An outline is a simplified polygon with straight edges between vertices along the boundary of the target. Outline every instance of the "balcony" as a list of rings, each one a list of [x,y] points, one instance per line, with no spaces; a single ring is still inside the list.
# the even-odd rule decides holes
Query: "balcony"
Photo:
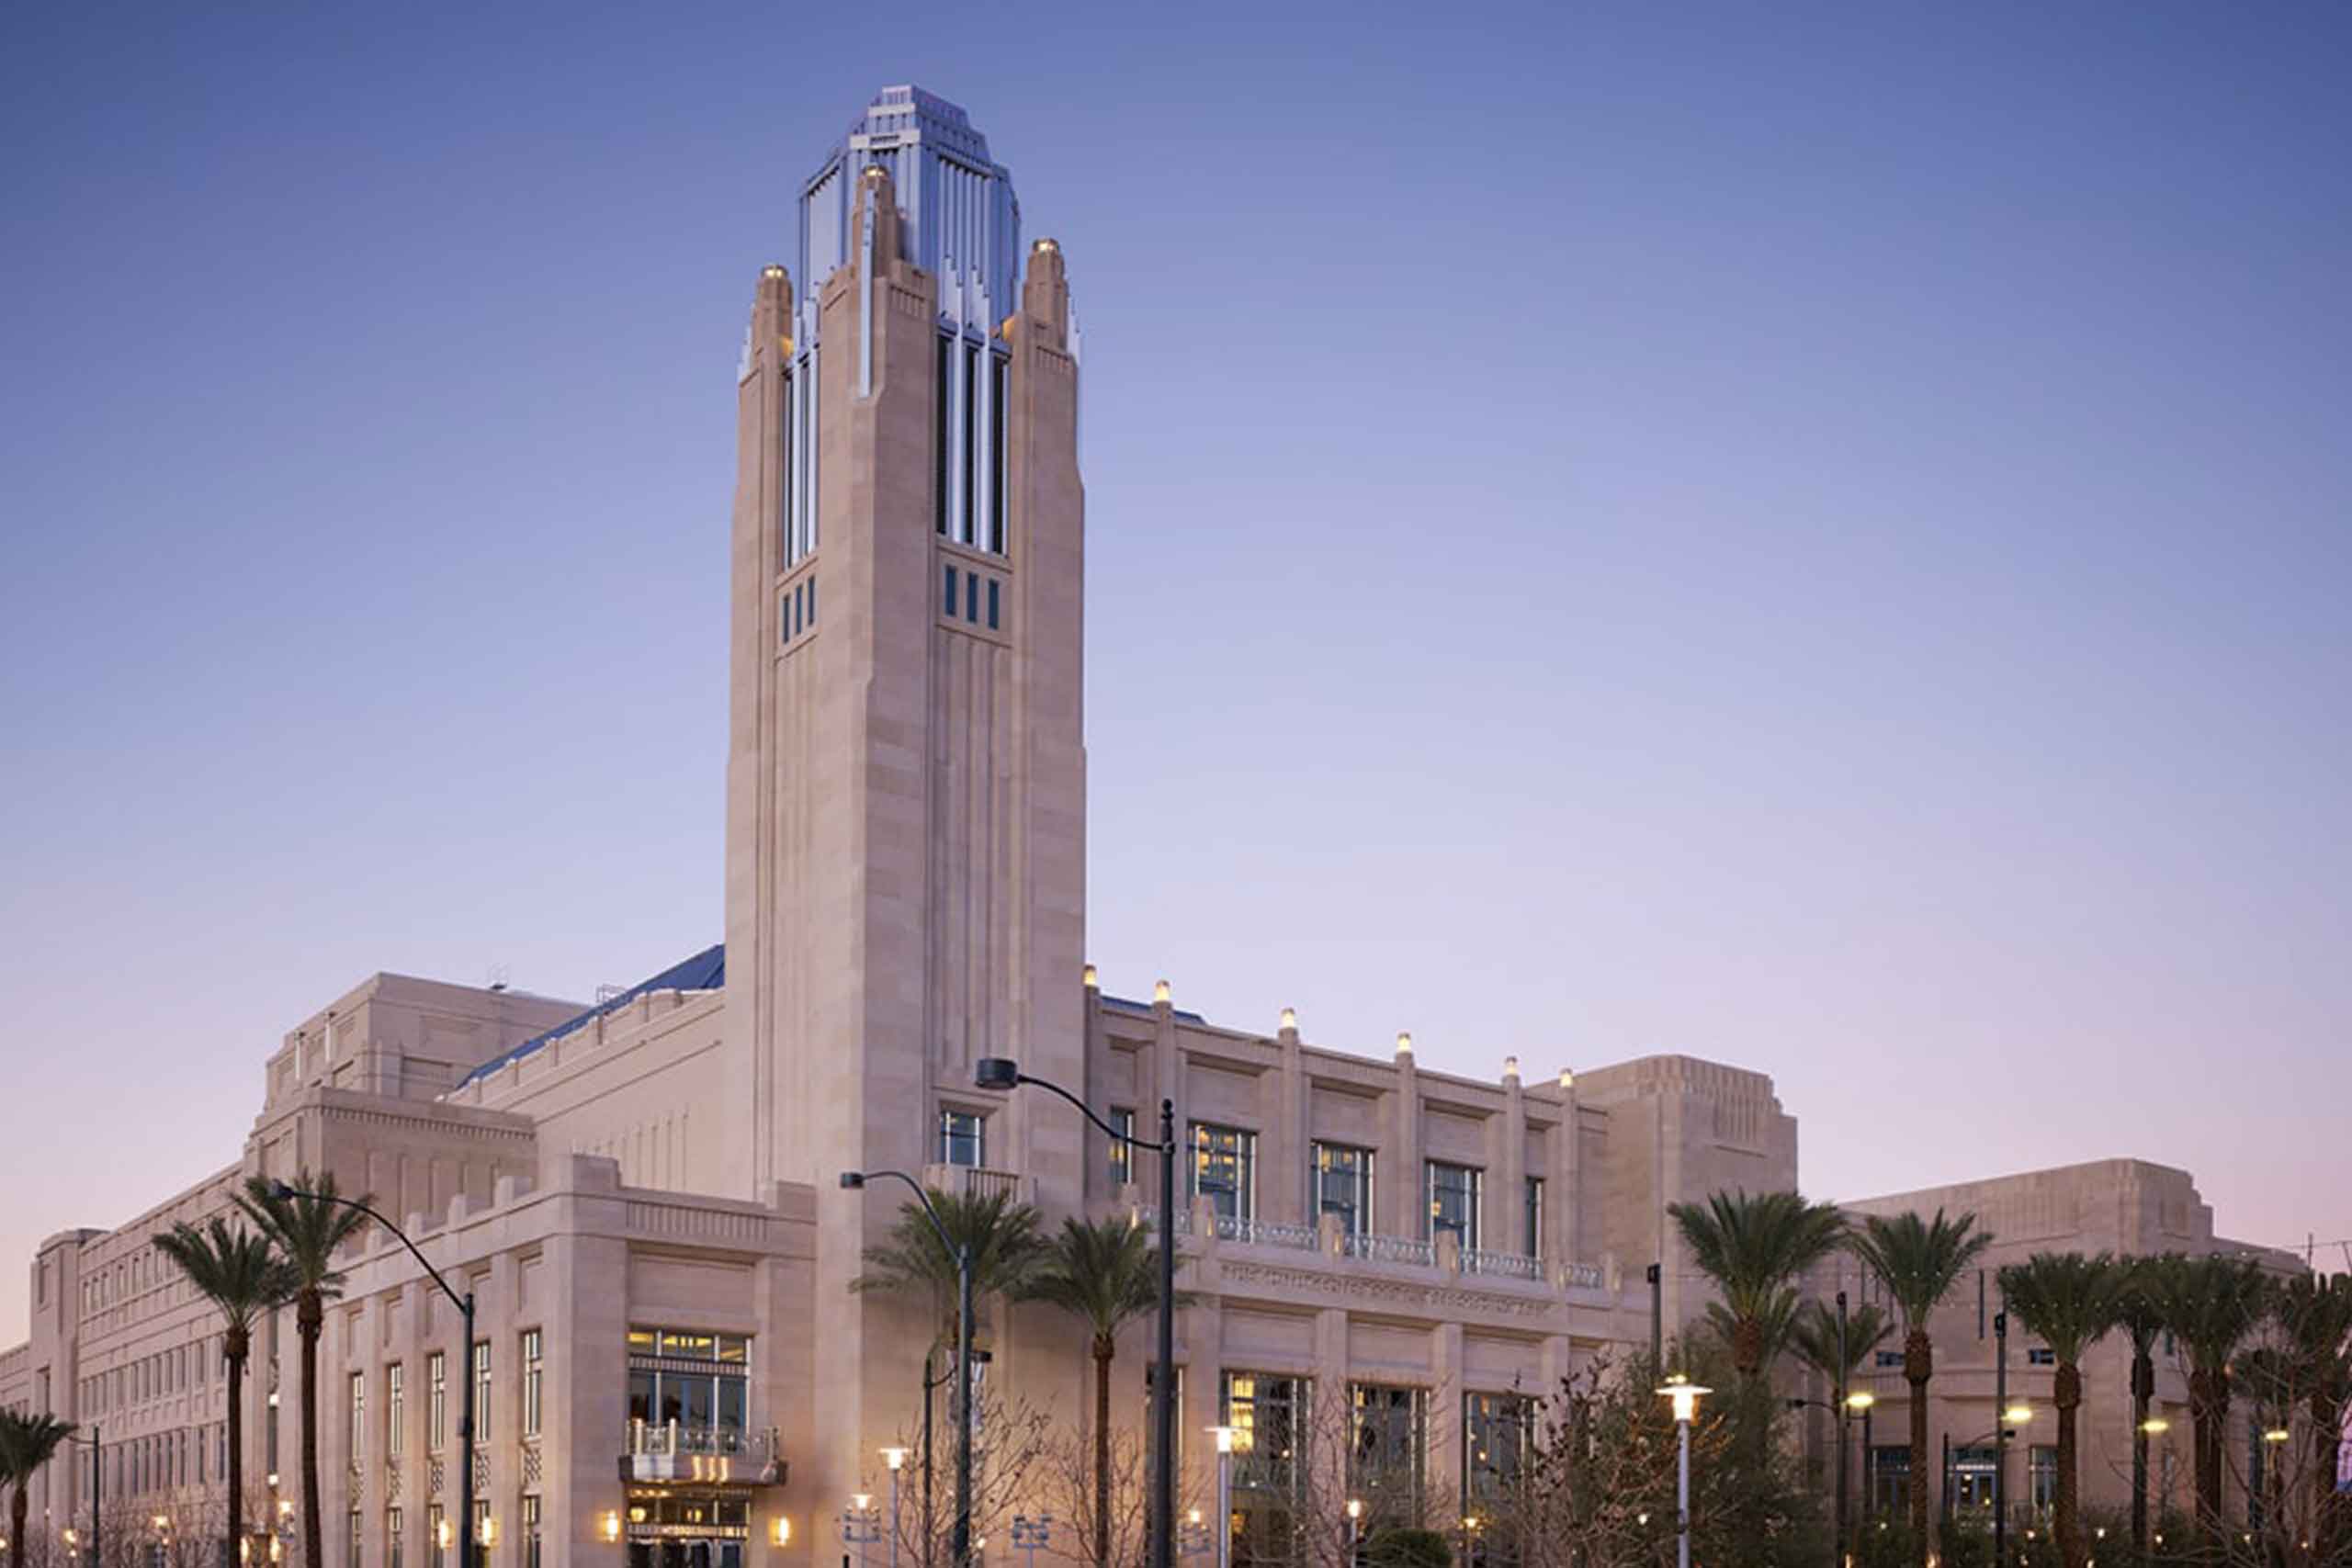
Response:
[[[982,1168],[934,1163],[922,1168],[922,1180],[925,1188],[963,1198],[984,1198],[1002,1194],[1010,1203],[1035,1203],[1035,1179],[1022,1173]]]
[[[1212,1234],[1217,1242],[1283,1248],[1382,1264],[1408,1266],[1498,1280],[1515,1280],[1564,1290],[1607,1290],[1607,1271],[1602,1264],[1561,1262],[1519,1253],[1459,1246],[1451,1233],[1433,1240],[1347,1231],[1336,1216],[1326,1214],[1319,1224],[1287,1224],[1218,1213],[1204,1202],[1177,1212],[1175,1232],[1181,1237]],[[1126,1209],[1132,1223],[1149,1229],[1158,1228],[1158,1206],[1131,1201]]]
[[[623,1482],[689,1482],[753,1485],[781,1485],[786,1472],[777,1428],[750,1429],[729,1427],[690,1426],[674,1420],[663,1424],[634,1419],[628,1424],[618,1467]]]

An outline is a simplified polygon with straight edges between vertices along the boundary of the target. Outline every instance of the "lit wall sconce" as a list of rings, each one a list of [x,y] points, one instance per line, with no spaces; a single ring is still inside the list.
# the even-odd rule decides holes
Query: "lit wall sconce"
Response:
[[[478,1539],[480,1543],[486,1547],[495,1545],[498,1532],[497,1520],[492,1517],[485,1515],[481,1522]]]
[[[450,1523],[445,1518],[437,1524],[435,1529],[436,1546],[441,1550],[446,1551],[453,1541],[453,1532]],[[276,1543],[273,1540],[273,1560],[277,1559]]]
[[[608,1510],[601,1517],[600,1532],[604,1540],[608,1542],[618,1541],[622,1533],[622,1522],[618,1510]]]
[[[789,1547],[792,1533],[790,1521],[787,1516],[778,1514],[772,1522],[772,1540],[776,1547]]]

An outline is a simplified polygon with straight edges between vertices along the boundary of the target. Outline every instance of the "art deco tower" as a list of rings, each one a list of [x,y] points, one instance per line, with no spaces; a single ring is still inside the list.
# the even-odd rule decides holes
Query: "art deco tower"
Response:
[[[885,88],[800,192],[799,276],[772,265],[760,276],[739,389],[739,476],[733,518],[726,979],[729,1168],[750,1191],[780,1179],[818,1188],[817,1405],[842,1447],[816,1459],[819,1483],[853,1491],[861,1444],[883,1441],[911,1411],[927,1322],[904,1303],[849,1292],[862,1247],[891,1217],[905,1191],[842,1192],[838,1172],[939,1162],[943,1112],[987,1112],[985,1166],[1026,1174],[1049,1210],[1078,1205],[1080,1145],[1074,1115],[972,1093],[975,1059],[1002,1054],[1073,1085],[1082,1083],[1084,855],[1081,631],[1083,500],[1076,459],[1078,350],[1060,253],[1049,239],[1023,249],[1009,175],[957,107],[911,87]]]

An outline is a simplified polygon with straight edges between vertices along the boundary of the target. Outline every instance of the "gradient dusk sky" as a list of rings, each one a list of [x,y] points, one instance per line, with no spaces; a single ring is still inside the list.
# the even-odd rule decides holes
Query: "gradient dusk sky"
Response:
[[[1425,1066],[1487,1076],[1683,1051],[1769,1071],[1800,1126],[1805,1190],[1835,1199],[2114,1155],[2191,1169],[2227,1235],[2280,1245],[2352,1237],[2352,6],[1928,5],[648,6],[14,5],[0,22],[0,665],[6,1269],[62,1227],[118,1224],[236,1156],[280,1032],[379,968],[575,997],[639,977],[720,936],[725,580],[736,356],[758,266],[787,256],[797,185],[880,85],[912,81],[966,106],[1016,178],[1028,234],[1062,241],[1086,331],[1092,954],[1109,987],[1268,1032],[1289,1003],[1311,1043],[1381,1055],[1409,1027]],[[22,1284],[0,1292],[0,1343],[23,1332]]]

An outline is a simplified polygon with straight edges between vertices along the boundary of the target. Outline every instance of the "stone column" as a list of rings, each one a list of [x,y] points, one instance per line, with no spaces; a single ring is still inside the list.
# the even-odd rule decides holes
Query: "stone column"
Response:
[[[1280,1053],[1279,1077],[1273,1101],[1272,1134],[1259,1185],[1262,1217],[1277,1223],[1302,1224],[1311,1222],[1314,1213],[1307,1199],[1306,1084],[1304,1074],[1299,1035],[1295,1021],[1286,1009],[1277,1037]]]
[[[1409,1238],[1427,1237],[1429,1226],[1422,1170],[1420,1103],[1409,1034],[1399,1033],[1395,1058],[1395,1077],[1389,1107],[1387,1146],[1380,1151],[1376,1228],[1386,1234]]]
[[[1499,1193],[1487,1193],[1481,1244],[1487,1248],[1506,1253],[1525,1251],[1524,1227],[1526,1127],[1525,1106],[1517,1057],[1506,1058],[1502,1081],[1506,1107],[1500,1119]]]

